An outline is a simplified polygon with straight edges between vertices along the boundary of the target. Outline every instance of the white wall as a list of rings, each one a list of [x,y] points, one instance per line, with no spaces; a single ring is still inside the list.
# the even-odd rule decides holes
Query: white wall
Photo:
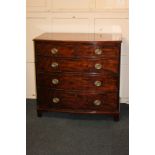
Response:
[[[32,39],[38,35],[44,32],[72,32],[95,33],[99,33],[110,32],[114,33],[121,32],[123,36],[122,52],[121,57],[121,81],[120,98],[121,102],[124,102],[128,103],[128,79],[129,73],[128,64],[129,66],[128,58],[129,52],[128,37],[129,39],[128,30],[128,1],[126,0],[66,0],[27,0],[27,57],[26,61],[27,65],[27,89],[26,93],[27,98],[36,98],[35,85],[34,55],[33,43]]]

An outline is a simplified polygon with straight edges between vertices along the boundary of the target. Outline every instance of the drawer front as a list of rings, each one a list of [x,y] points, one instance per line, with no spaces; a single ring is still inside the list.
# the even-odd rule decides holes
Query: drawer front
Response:
[[[38,81],[38,86],[43,87],[58,89],[73,90],[83,90],[99,92],[112,91],[118,91],[118,76],[116,79],[116,77],[100,75],[91,75],[73,74],[39,74],[37,79]]]
[[[35,45],[36,55],[48,56],[57,57],[73,57],[75,53],[75,45],[73,44],[65,43],[61,43],[57,44],[59,43],[49,42],[36,42]]]
[[[111,46],[101,45],[103,44],[98,45],[87,43],[74,43],[76,42],[68,43],[64,43],[46,42],[37,42],[35,45],[36,55],[48,56],[55,57],[90,57],[95,58],[112,57],[119,57],[119,48],[115,46]]]
[[[42,57],[38,56],[36,61],[37,65],[37,71],[40,72],[90,72],[99,73],[103,72],[107,73],[114,74],[118,73],[119,69],[119,62],[118,60],[114,58],[108,59],[72,59],[59,59],[47,57]]]
[[[82,43],[84,44],[79,44],[79,45],[76,49],[76,56],[79,57],[84,57],[99,58],[110,58],[114,57],[118,58],[119,56],[119,48],[114,46],[109,47],[101,44],[102,45],[89,45]]]
[[[52,91],[45,89],[38,89],[38,106],[41,108],[45,108],[62,109],[73,109],[78,110],[76,109],[88,110],[107,111],[116,111],[118,107],[117,101],[118,101],[117,97],[117,93],[98,94],[92,93],[78,93],[59,91]]]

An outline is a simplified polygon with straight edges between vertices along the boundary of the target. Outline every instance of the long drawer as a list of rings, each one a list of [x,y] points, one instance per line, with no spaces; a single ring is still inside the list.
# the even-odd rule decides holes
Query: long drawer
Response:
[[[37,56],[36,61],[37,71],[40,72],[51,72],[49,73],[56,72],[92,72],[99,73],[103,72],[107,73],[114,74],[118,73],[119,67],[119,62],[116,58],[106,59],[69,59],[60,59],[56,58],[46,57]]]
[[[76,74],[64,74],[66,73],[60,74],[54,74],[40,73],[42,74],[38,74],[37,78],[38,86],[41,87],[51,88],[58,89],[73,90],[77,90],[96,91],[103,92],[112,91],[118,91],[118,77],[107,76],[103,75],[94,75]]]
[[[78,93],[66,91],[53,91],[46,89],[38,89],[38,104],[39,108],[43,108],[62,109],[71,109],[75,110],[79,109],[88,110],[107,111],[116,111],[118,108],[118,104],[115,104],[118,102],[117,93],[110,93],[102,94],[90,93],[80,92]]]
[[[119,57],[119,48],[114,46],[100,45],[97,44],[72,42],[73,43],[63,42],[58,42],[60,43],[54,42],[37,42],[35,46],[37,56],[38,55],[46,56],[59,57],[94,57],[98,58],[107,57]]]

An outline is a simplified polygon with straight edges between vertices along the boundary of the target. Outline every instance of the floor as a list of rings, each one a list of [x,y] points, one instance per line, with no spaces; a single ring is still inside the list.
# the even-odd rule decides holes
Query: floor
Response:
[[[112,117],[108,116],[97,116],[68,114],[56,113],[44,113],[42,118],[38,118],[36,114],[36,101],[28,99],[27,102],[27,116],[26,120],[27,130],[27,155],[129,155],[129,130],[128,132],[129,125],[129,108],[128,104],[121,104],[121,116],[119,122],[114,122]]]

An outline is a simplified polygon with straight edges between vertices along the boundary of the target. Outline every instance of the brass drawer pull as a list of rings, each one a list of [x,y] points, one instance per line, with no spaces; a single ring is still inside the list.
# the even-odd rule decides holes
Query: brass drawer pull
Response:
[[[59,64],[57,62],[53,62],[51,65],[52,68],[54,68],[58,67]]]
[[[54,48],[52,48],[51,51],[52,54],[54,55],[58,53],[58,49]]]
[[[52,82],[55,86],[56,85],[59,83],[59,80],[57,79],[53,79]]]
[[[98,63],[96,65],[95,63],[95,68],[99,70],[102,68],[102,64]]]
[[[61,100],[60,99],[56,97],[52,99],[53,103],[57,103]]]
[[[100,106],[101,105],[101,101],[99,100],[95,100],[94,103],[95,106]]]
[[[97,55],[101,55],[102,54],[102,50],[98,48],[96,49],[95,50],[95,54]]]
[[[95,81],[94,84],[95,86],[100,87],[102,84],[102,82],[100,81]]]

